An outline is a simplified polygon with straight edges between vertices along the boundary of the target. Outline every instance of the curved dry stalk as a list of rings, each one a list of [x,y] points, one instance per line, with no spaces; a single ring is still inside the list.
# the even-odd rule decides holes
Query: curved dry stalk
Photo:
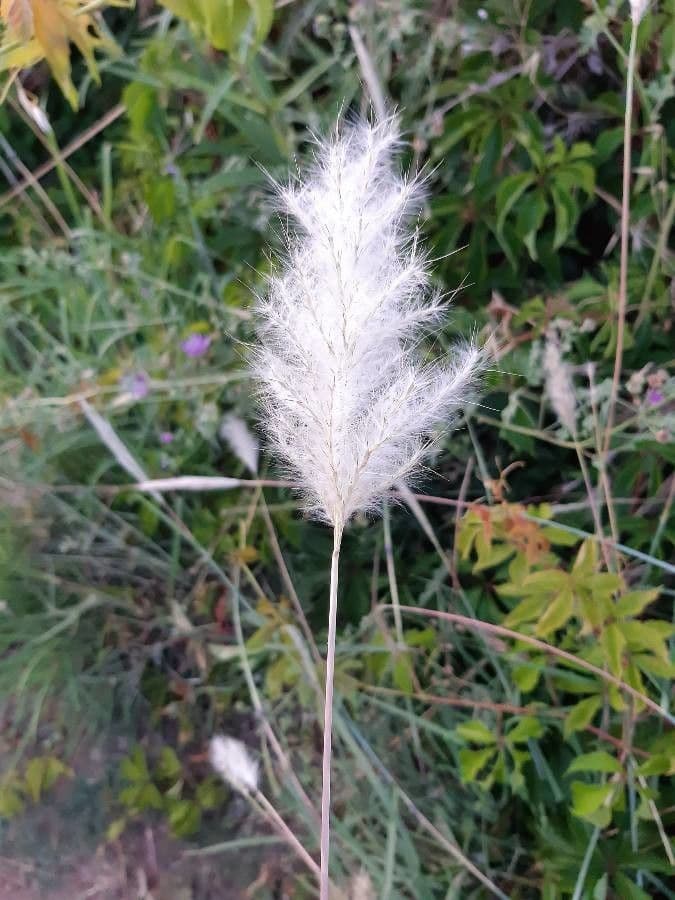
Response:
[[[604,456],[608,453],[614,422],[616,404],[622,367],[627,303],[627,288],[629,245],[630,211],[631,146],[632,124],[632,116],[638,23],[632,18],[629,51],[627,65],[626,99],[624,121],[622,189],[620,240],[619,290],[617,316],[617,336],[614,365],[603,446]]]
[[[508,628],[454,613],[410,606],[400,606],[401,612],[433,618],[439,618],[462,625],[469,629],[475,629],[526,643],[542,651],[556,656],[593,674],[639,701],[670,724],[675,724],[675,717],[670,715],[651,699],[619,678],[587,661],[580,657],[535,638]],[[379,609],[392,609],[391,604],[381,604]]]

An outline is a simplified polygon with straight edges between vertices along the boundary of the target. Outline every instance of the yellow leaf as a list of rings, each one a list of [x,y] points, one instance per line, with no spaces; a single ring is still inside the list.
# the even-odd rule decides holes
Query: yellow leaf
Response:
[[[30,0],[0,0],[0,17],[6,24],[9,36],[13,40],[24,42],[29,41],[33,35],[33,13]]]
[[[82,55],[93,78],[98,81],[98,72],[94,55],[96,49],[105,46],[109,51],[115,49],[114,42],[104,39],[93,16],[84,11],[90,0],[0,0],[0,18],[7,23],[7,29],[0,43],[0,70],[25,68],[45,58],[60,88],[72,106],[76,109],[78,102],[77,92],[71,78],[70,44],[74,43]],[[129,6],[133,0],[111,0],[110,5]]]

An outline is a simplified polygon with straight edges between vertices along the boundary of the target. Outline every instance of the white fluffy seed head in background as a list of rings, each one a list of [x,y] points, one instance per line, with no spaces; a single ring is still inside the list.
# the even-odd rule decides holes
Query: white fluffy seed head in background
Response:
[[[572,377],[569,366],[563,359],[555,332],[549,332],[546,339],[543,360],[546,388],[551,405],[559,420],[574,437],[576,431],[576,400]]]
[[[209,746],[209,757],[212,767],[219,776],[234,789],[242,793],[251,793],[257,791],[259,780],[259,764],[254,760],[245,744],[237,739],[221,735],[212,736]]]
[[[249,470],[253,474],[257,474],[258,466],[259,445],[257,440],[243,420],[233,414],[227,414],[223,419],[219,431],[220,438],[228,444],[233,453]]]
[[[392,484],[411,475],[422,461],[432,436],[450,425],[453,412],[468,399],[482,360],[482,352],[473,344],[455,348],[450,359],[434,364],[421,362],[418,348],[421,336],[442,321],[447,305],[437,296],[430,296],[428,264],[410,222],[421,201],[419,180],[402,177],[395,161],[399,138],[395,119],[372,125],[365,123],[338,127],[331,139],[319,143],[315,161],[305,178],[279,189],[281,207],[292,225],[282,269],[270,277],[267,293],[257,306],[260,343],[254,364],[264,407],[263,419],[276,457],[293,473],[312,513],[340,528],[356,511],[373,511]]]

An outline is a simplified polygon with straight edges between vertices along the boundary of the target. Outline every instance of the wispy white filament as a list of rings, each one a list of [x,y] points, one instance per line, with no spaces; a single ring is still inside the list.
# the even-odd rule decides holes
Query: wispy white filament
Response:
[[[447,307],[438,296],[429,298],[428,263],[408,222],[420,203],[419,182],[402,177],[393,163],[399,139],[394,119],[375,125],[362,123],[340,130],[328,141],[319,144],[316,161],[305,179],[279,190],[283,209],[293,224],[283,269],[270,278],[268,292],[258,305],[261,344],[256,363],[256,374],[261,385],[268,429],[276,455],[293,471],[313,513],[340,528],[356,511],[376,508],[378,499],[396,480],[407,478],[423,459],[432,433],[448,423],[453,412],[466,398],[482,356],[474,345],[456,349],[451,360],[442,364],[422,363],[417,347],[425,330],[439,323]]]

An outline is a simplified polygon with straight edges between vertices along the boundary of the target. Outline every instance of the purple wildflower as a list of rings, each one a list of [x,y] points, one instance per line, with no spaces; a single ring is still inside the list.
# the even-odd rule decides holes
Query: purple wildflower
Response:
[[[173,433],[169,431],[162,431],[159,436],[159,440],[161,444],[166,445],[171,444],[175,437]]]
[[[646,398],[648,405],[655,406],[659,404],[664,400],[664,396],[662,392],[655,388],[652,388],[647,391]]]
[[[120,380],[120,385],[123,390],[131,394],[134,399],[140,400],[146,397],[149,392],[150,386],[148,375],[145,371],[141,370],[126,375]]]
[[[212,338],[208,335],[197,333],[191,333],[188,338],[181,342],[181,348],[188,357],[194,358],[198,358],[204,355],[209,349]]]

